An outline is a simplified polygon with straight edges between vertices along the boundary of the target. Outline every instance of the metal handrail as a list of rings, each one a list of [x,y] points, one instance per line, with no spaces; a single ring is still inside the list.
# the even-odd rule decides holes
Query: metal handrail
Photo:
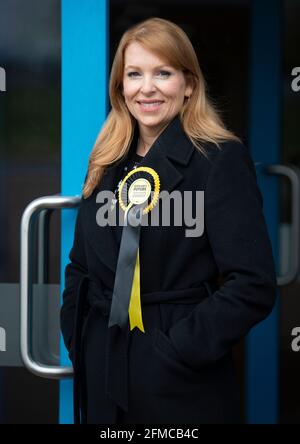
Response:
[[[300,262],[299,257],[299,241],[300,219],[300,169],[294,165],[286,166],[288,165],[269,165],[265,167],[265,172],[268,174],[280,175],[285,177],[290,180],[291,186],[291,253],[290,270],[282,276],[277,276],[277,282],[278,286],[282,286],[290,284],[296,281],[299,271],[299,266]]]
[[[20,331],[20,343],[21,357],[25,367],[31,372],[37,376],[54,379],[69,377],[73,375],[73,367],[49,366],[36,362],[31,355],[29,343],[30,339],[29,328],[29,297],[31,289],[30,284],[30,254],[32,239],[31,233],[33,220],[37,213],[45,209],[54,209],[73,208],[79,205],[81,196],[68,196],[53,195],[38,198],[31,202],[24,210],[21,221],[21,233],[20,279],[20,320],[21,324]]]

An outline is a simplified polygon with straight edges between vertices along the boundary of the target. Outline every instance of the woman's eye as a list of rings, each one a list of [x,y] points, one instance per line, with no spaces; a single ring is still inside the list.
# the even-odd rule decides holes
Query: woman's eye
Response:
[[[171,74],[169,71],[161,70],[159,73],[161,76],[166,77],[170,76]]]
[[[128,77],[135,77],[139,75],[139,73],[137,72],[130,72],[126,75],[128,75]]]

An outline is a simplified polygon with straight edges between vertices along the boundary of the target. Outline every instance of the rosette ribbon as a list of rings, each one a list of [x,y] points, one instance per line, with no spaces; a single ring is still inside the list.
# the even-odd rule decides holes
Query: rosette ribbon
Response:
[[[160,187],[160,182],[159,177],[155,170],[149,167],[138,167],[127,174],[121,183],[119,188],[118,199],[120,207],[124,210],[124,222],[117,265],[110,313],[108,327],[118,325],[123,330],[127,329],[129,317],[130,331],[136,327],[145,333],[142,316],[140,289],[140,262],[139,247],[142,216],[152,210],[158,199]]]

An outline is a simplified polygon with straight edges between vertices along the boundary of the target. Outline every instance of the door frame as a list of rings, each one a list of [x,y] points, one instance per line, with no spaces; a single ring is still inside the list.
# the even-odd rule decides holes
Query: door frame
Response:
[[[109,55],[108,48],[109,4],[108,0],[90,0],[86,2],[79,0],[61,0],[62,53],[62,73],[61,77],[62,87],[61,93],[62,101],[62,122],[61,195],[80,195],[87,169],[89,154],[99,131],[107,115],[108,103],[107,87],[108,81]],[[75,221],[76,210],[63,210],[61,222],[61,289],[64,289],[64,270],[69,261],[68,255],[72,246]],[[59,422],[66,424],[73,422],[72,379],[60,380]],[[64,346],[61,340],[61,365],[71,365]]]

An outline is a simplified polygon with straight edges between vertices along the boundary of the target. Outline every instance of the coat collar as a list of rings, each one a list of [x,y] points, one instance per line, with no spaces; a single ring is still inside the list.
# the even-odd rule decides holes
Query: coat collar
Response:
[[[182,168],[177,166],[187,166],[195,149],[183,130],[179,116],[178,114],[169,124],[155,141],[138,166],[145,166],[153,168],[158,174],[160,179],[161,191],[166,191],[171,192],[183,179]],[[119,248],[122,231],[122,227],[112,227],[108,225],[100,228],[97,224],[97,228],[92,234],[91,245],[103,263],[114,273],[116,269]],[[128,155],[117,164],[112,166],[107,169],[97,190],[97,192],[104,190],[114,191],[118,181],[128,160],[134,153],[136,149],[138,134],[138,129],[136,127],[131,145],[129,149]]]

